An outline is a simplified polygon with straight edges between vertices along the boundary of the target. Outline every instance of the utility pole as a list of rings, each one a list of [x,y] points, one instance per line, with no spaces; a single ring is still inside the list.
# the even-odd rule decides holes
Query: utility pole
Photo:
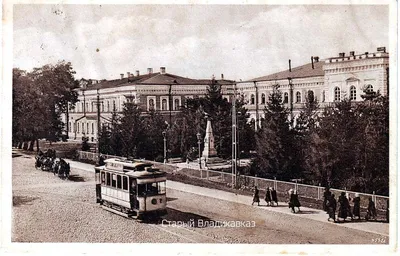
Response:
[[[232,102],[232,162],[231,160],[232,166],[232,184],[233,188],[237,188],[237,126],[236,107],[236,83],[233,84],[234,90]]]
[[[98,161],[100,158],[100,145],[99,141],[100,137],[101,124],[100,117],[100,98],[99,89],[97,89],[97,98],[96,102],[97,110],[97,143],[97,149]]]

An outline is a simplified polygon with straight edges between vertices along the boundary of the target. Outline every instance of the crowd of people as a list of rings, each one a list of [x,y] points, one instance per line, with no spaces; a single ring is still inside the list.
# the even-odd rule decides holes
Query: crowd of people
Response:
[[[349,217],[353,220],[361,220],[360,201],[361,203],[360,195],[356,192],[354,198],[350,198],[345,192],[342,192],[337,201],[334,194],[327,187],[324,193],[323,208],[329,215],[328,221],[332,220],[335,222],[343,222]],[[375,203],[370,197],[367,210],[367,213],[365,217],[366,220],[376,220],[377,216],[376,208]],[[353,208],[352,210],[350,204],[351,200],[353,203]],[[336,218],[336,211],[339,203],[338,213]],[[388,220],[388,208],[387,206],[387,222]]]
[[[357,192],[354,198],[350,198],[347,193],[343,192],[342,191],[337,201],[334,194],[326,187],[323,197],[324,197],[323,204],[323,209],[329,216],[328,221],[332,220],[335,222],[344,222],[347,218],[351,218],[351,220],[361,220],[361,209],[360,205],[361,201],[360,196]],[[289,196],[289,200],[288,205],[291,210],[291,212],[295,213],[300,211],[301,204],[300,203],[298,194],[296,190],[290,189],[288,192]],[[267,187],[265,190],[265,201],[267,206],[271,206],[278,205],[277,191],[273,188]],[[365,220],[376,220],[377,216],[376,208],[375,203],[370,197]],[[252,206],[255,202],[260,207],[260,192],[256,185],[254,189],[253,199]],[[387,223],[389,220],[389,203],[387,200],[387,209],[386,213]],[[350,202],[353,202],[353,208],[351,209]]]

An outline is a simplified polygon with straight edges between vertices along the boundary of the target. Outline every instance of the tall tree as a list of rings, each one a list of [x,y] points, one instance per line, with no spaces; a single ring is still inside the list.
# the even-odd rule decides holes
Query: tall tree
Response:
[[[143,119],[140,108],[136,104],[127,102],[124,105],[119,125],[118,125],[121,137],[121,147],[121,152],[123,156],[137,158],[139,155],[140,150],[143,145],[143,138],[144,132]]]
[[[273,90],[268,99],[267,105],[264,110],[264,119],[262,120],[261,127],[256,135],[256,146],[257,156],[253,164],[259,176],[270,177],[276,177],[279,179],[286,179],[293,178],[296,174],[291,172],[293,167],[292,157],[293,159],[292,149],[293,135],[291,131],[288,116],[288,110],[284,107],[282,99],[282,94],[279,89],[279,85],[273,85]]]
[[[143,121],[144,129],[144,145],[141,150],[139,156],[148,159],[153,160],[157,159],[159,162],[163,157],[163,137],[162,132],[166,129],[167,125],[164,120],[162,116],[157,111],[151,110],[149,115],[144,117],[144,123]]]

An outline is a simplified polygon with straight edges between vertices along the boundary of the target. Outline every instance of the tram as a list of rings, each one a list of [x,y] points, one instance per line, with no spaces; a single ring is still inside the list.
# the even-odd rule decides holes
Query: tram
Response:
[[[95,167],[96,193],[97,202],[105,209],[114,213],[121,215],[125,217],[141,219],[148,216],[159,217],[166,214],[166,173],[157,169],[152,167],[152,164],[140,162],[124,160],[114,158],[105,160],[105,166]]]

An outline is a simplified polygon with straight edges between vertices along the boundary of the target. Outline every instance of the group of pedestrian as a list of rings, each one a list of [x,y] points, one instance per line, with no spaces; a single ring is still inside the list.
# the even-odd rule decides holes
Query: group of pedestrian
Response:
[[[343,191],[336,202],[335,195],[327,187],[324,192],[323,209],[329,214],[328,221],[332,220],[335,222],[345,221],[349,216],[352,220],[356,219],[361,220],[360,207],[360,197],[358,193],[355,193],[355,197],[352,199]],[[366,219],[376,219],[376,211],[375,204],[371,198],[369,198],[369,202]],[[353,201],[353,210],[351,210],[350,201]],[[337,218],[336,217],[337,203],[339,206]]]
[[[278,201],[276,189],[268,187],[266,189],[265,200],[267,204],[267,206],[274,206],[274,202],[278,207]],[[257,203],[259,207],[260,206],[260,202],[259,191],[257,187],[258,186],[255,186],[252,205],[255,203]]]

